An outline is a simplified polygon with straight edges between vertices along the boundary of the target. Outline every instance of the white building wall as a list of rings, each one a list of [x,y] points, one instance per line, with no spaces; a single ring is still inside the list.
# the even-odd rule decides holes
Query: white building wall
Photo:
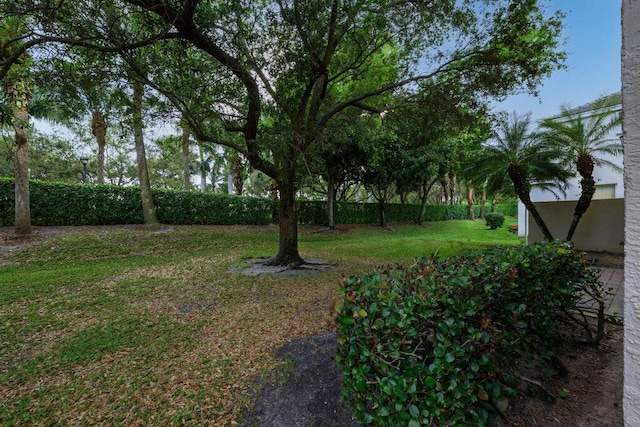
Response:
[[[640,427],[640,0],[622,0],[622,84],[623,106],[623,137],[625,149],[625,184],[626,192],[625,215],[625,270],[624,329],[625,345],[624,368],[624,418],[626,427]]]
[[[596,187],[604,185],[615,185],[615,198],[624,198],[623,156],[612,156],[601,156],[605,159],[617,165],[620,169],[615,169],[609,166],[595,166],[593,175],[596,182]],[[566,191],[566,198],[562,193],[558,192],[558,197],[549,191],[543,191],[538,188],[533,187],[530,195],[532,202],[548,202],[560,200],[573,200],[577,201],[579,199],[581,190],[580,181],[581,178],[578,176],[571,179],[568,183],[568,187]]]
[[[581,176],[577,175],[569,180],[564,193],[558,190],[553,191],[544,191],[538,187],[533,186],[530,193],[531,200],[538,206],[542,206],[545,213],[541,216],[549,229],[554,229],[553,236],[561,239],[565,238],[571,221],[571,216],[568,212],[573,209],[567,202],[574,202],[573,207],[581,195]],[[624,157],[620,155],[598,155],[606,161],[613,163],[614,167],[607,165],[595,166],[593,176],[596,183],[596,192],[592,200],[607,199],[624,199]],[[583,250],[612,250],[619,253],[621,249],[619,238],[623,233],[623,212],[617,209],[618,205],[614,204],[611,209],[612,215],[618,215],[610,220],[615,228],[611,234],[598,237],[591,237],[579,239],[584,246]],[[524,236],[527,244],[542,240],[542,235],[537,226],[525,212],[524,206],[519,201],[518,234]],[[614,129],[604,138],[616,143],[622,133],[621,126]],[[584,229],[591,226],[582,221],[577,227],[587,236],[590,231]],[[584,118],[589,118],[589,111],[581,113]],[[549,208],[545,205],[555,202],[559,203]],[[607,209],[604,208],[605,219]],[[595,223],[596,228],[599,223]],[[577,243],[575,237],[573,241]]]

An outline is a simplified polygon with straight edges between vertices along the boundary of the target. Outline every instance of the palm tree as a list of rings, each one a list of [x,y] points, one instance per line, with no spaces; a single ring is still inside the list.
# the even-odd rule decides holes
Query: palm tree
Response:
[[[32,230],[30,212],[29,174],[29,141],[28,137],[29,121],[29,105],[32,94],[29,73],[32,60],[28,53],[23,53],[16,62],[11,65],[8,74],[0,81],[5,101],[11,111],[9,122],[14,128],[15,211],[15,233],[21,235],[29,235]],[[20,19],[8,19],[0,22],[0,62],[8,60],[21,39],[21,35],[25,32],[24,22]]]
[[[581,178],[581,193],[574,211],[574,215],[566,238],[567,242],[572,239],[579,221],[589,207],[595,191],[595,181],[593,177],[594,166],[608,166],[619,170],[619,167],[602,156],[612,155],[616,156],[622,153],[622,145],[618,139],[612,139],[608,138],[612,130],[621,124],[621,117],[619,107],[621,100],[620,94],[599,97],[590,106],[589,113],[586,117],[565,105],[561,107],[561,114],[557,117],[544,120],[540,127],[545,132],[544,138],[559,149],[565,152],[567,162],[573,163]]]
[[[487,191],[492,192],[505,188],[506,183],[510,180],[518,197],[529,212],[547,240],[553,240],[551,233],[530,198],[530,190],[533,185],[540,187],[545,190],[553,191],[557,189],[564,191],[566,181],[571,174],[558,160],[561,156],[561,152],[554,146],[546,144],[534,133],[529,130],[531,123],[530,114],[520,115],[514,112],[509,120],[505,120],[500,123],[489,141],[483,144],[482,148],[474,153],[471,159],[469,170],[471,175],[487,178]]]

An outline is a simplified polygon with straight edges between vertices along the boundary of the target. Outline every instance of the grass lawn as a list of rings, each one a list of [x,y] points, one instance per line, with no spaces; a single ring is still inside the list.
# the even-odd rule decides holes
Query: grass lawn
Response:
[[[324,231],[317,227],[300,227],[300,250],[302,257],[326,259],[338,265],[334,271],[295,278],[242,276],[228,270],[251,257],[274,255],[277,248],[277,227],[217,227],[185,226],[149,230],[139,227],[98,227],[64,228],[62,235],[48,234],[38,228],[34,239],[23,247],[19,241],[0,236],[0,425],[181,425],[231,425],[248,401],[247,394],[256,375],[275,371],[279,364],[272,351],[292,339],[322,332],[329,318],[329,307],[342,277],[369,272],[379,265],[410,261],[419,256],[456,254],[465,249],[497,244],[519,245],[523,241],[505,229],[489,230],[481,220],[430,223],[424,226],[398,225],[393,230],[370,226],[341,226],[335,231]]]

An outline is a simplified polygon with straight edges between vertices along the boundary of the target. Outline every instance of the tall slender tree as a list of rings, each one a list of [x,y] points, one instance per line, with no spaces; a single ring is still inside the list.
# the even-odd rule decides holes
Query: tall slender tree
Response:
[[[138,170],[138,177],[141,193],[142,205],[144,221],[145,225],[154,225],[158,223],[155,206],[153,199],[147,162],[146,151],[144,141],[143,106],[144,90],[144,84],[134,78],[131,80],[133,92],[131,101],[132,125],[134,136],[136,159]]]
[[[541,127],[547,142],[555,145],[565,153],[565,161],[572,162],[581,178],[581,193],[574,210],[573,218],[567,233],[566,240],[571,241],[581,218],[589,208],[596,188],[593,173],[595,166],[607,166],[619,171],[618,166],[606,157],[622,155],[623,147],[618,137],[611,134],[613,130],[619,127],[621,123],[621,98],[620,94],[606,96],[602,96],[590,105],[588,111],[577,111],[566,105],[562,105],[560,116],[543,120]]]
[[[29,235],[32,231],[30,212],[29,170],[29,139],[28,135],[29,121],[29,103],[32,95],[30,75],[31,57],[27,52],[21,52],[22,44],[12,44],[14,40],[19,40],[26,30],[23,19],[17,18],[8,18],[0,21],[0,61],[6,61],[16,54],[15,61],[8,66],[6,75],[2,80],[2,88],[11,110],[10,122],[14,130],[15,222],[15,233],[19,235]]]

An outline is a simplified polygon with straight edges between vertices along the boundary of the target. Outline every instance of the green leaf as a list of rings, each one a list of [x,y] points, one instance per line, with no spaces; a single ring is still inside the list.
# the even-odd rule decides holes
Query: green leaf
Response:
[[[409,407],[409,412],[411,416],[411,417],[416,419],[419,418],[420,414],[420,410],[419,409],[416,405],[412,404]]]

